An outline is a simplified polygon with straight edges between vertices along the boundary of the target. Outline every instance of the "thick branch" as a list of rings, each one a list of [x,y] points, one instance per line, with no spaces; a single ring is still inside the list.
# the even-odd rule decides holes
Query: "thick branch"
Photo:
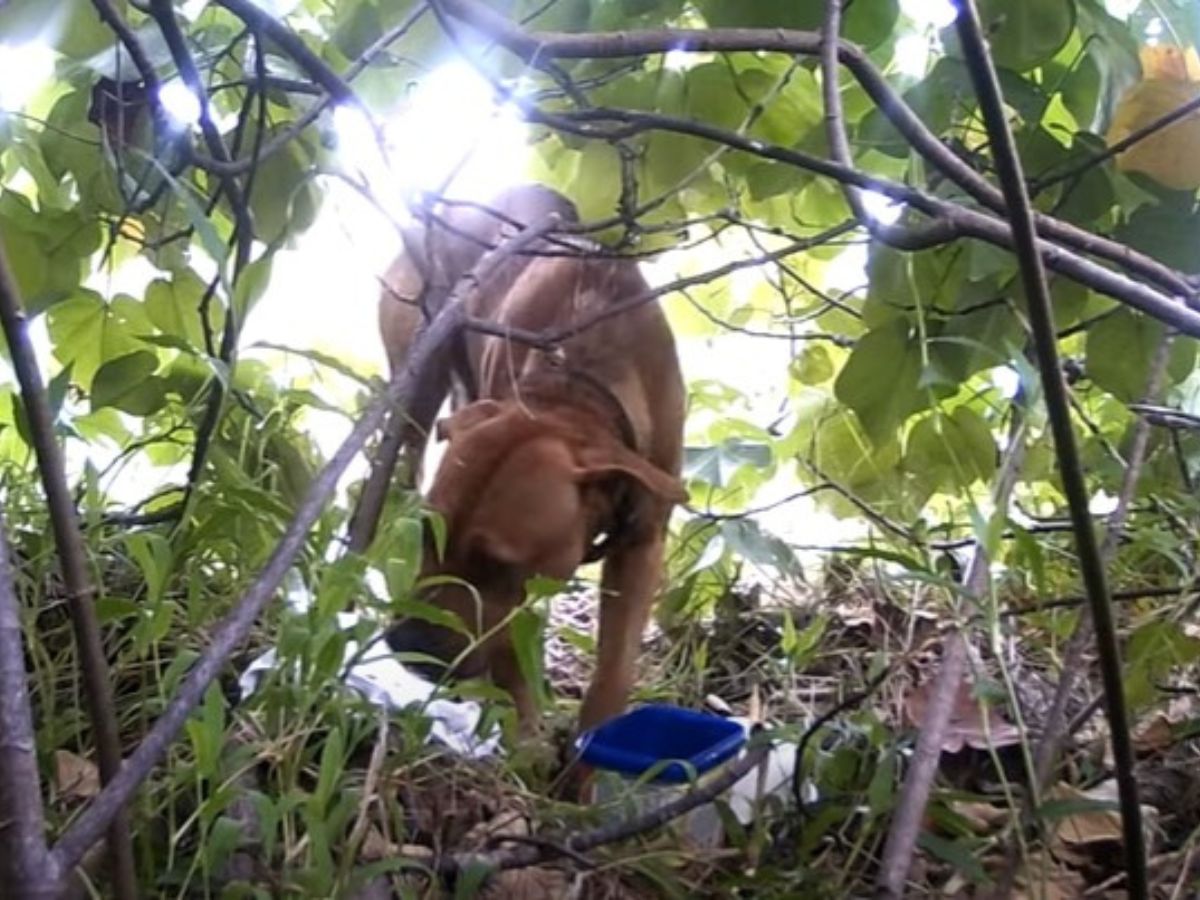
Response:
[[[986,44],[973,0],[954,0],[958,13],[956,24],[966,63],[977,93],[994,160],[1010,214],[1049,419],[1064,492],[1075,527],[1077,553],[1095,627],[1121,807],[1129,895],[1134,898],[1148,897],[1145,850],[1128,715],[1125,703],[1120,654],[1103,561],[1089,515],[1087,491],[1073,433],[1066,385],[1062,377],[1047,284],[1037,246],[1033,213],[1011,131],[1007,123],[997,74]]]
[[[307,46],[301,38],[263,8],[248,0],[216,0],[219,4],[227,9],[258,33],[266,35],[331,97],[333,101],[361,107],[361,103],[347,83]]]
[[[842,6],[841,0],[826,0],[826,15],[821,37],[820,54],[824,111],[830,155],[833,161],[847,168],[853,168],[853,159],[845,125],[839,82],[840,27]],[[947,242],[957,236],[954,227],[946,220],[935,220],[919,230],[885,225],[877,221],[865,207],[859,188],[843,184],[843,193],[855,217],[867,227],[873,237],[900,250],[919,250]]]
[[[52,413],[27,328],[17,288],[3,250],[0,245],[0,319],[23,400],[61,566],[102,780],[108,784],[119,778],[122,762],[120,739],[105,652],[94,605],[95,592],[88,570],[87,552],[67,482],[63,455],[55,437]],[[123,812],[107,821],[116,895],[124,900],[136,898],[136,880],[128,821]]]
[[[57,895],[60,872],[53,866],[44,837],[44,812],[39,786],[35,736],[29,697],[19,606],[14,584],[14,575],[2,513],[0,513],[0,849],[0,884],[5,885],[4,895],[15,900],[43,900]]]

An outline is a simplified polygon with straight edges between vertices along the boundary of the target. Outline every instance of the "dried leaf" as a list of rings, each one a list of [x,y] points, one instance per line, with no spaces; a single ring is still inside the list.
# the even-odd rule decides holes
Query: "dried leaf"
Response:
[[[1171,747],[1173,741],[1173,731],[1172,724],[1166,714],[1160,712],[1142,723],[1134,730],[1133,739],[1135,749],[1139,754],[1160,753]]]
[[[1186,52],[1177,47],[1162,46],[1142,48],[1143,79],[1128,90],[1118,102],[1106,140],[1110,146],[1200,95],[1200,85],[1196,84],[1200,62],[1193,47]],[[1117,167],[1122,171],[1143,173],[1166,187],[1178,190],[1192,190],[1200,185],[1200,155],[1194,152],[1200,138],[1200,113],[1194,112],[1139,142],[1117,156]]]
[[[960,685],[942,746],[943,752],[956,753],[967,747],[980,750],[1010,746],[1020,742],[1020,731],[1004,718],[1000,710],[992,706],[982,707],[972,695],[970,682],[964,680]],[[904,706],[910,726],[921,727],[929,699],[937,681],[930,678],[909,695]]]
[[[1017,889],[1010,895],[1016,900],[1075,900],[1083,895],[1087,884],[1080,874],[1062,866],[1052,857],[1047,854],[1038,852],[1030,855],[1017,874]]]
[[[570,896],[570,881],[566,873],[560,870],[540,867],[504,871],[493,876],[480,896],[485,900],[556,900]]]
[[[1113,808],[1082,808],[1059,817],[1054,827],[1055,836],[1066,845],[1085,845],[1103,842],[1122,842],[1121,817],[1119,811]],[[1055,802],[1085,806],[1095,803],[1116,803],[1116,782],[1111,780],[1084,791],[1062,783],[1050,791],[1050,799]]]
[[[1006,809],[988,803],[968,801],[950,803],[950,807],[976,834],[987,834],[1004,824],[1010,814]]]
[[[55,752],[55,784],[57,792],[61,797],[71,800],[86,800],[96,795],[100,789],[100,778],[97,766],[87,759],[69,751],[60,749]]]

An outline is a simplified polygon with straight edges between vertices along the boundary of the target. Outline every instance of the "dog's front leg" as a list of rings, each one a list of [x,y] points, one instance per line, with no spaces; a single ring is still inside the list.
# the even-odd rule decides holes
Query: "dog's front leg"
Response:
[[[506,628],[504,633],[493,638],[494,643],[489,649],[489,666],[492,680],[495,684],[508,692],[512,698],[517,711],[519,732],[524,738],[536,733],[538,726],[538,713],[530,687],[522,672],[510,634]]]
[[[580,731],[589,729],[619,714],[624,710],[634,681],[642,637],[660,581],[663,558],[663,538],[656,535],[647,540],[616,548],[605,562],[601,588],[597,666],[580,712]]]

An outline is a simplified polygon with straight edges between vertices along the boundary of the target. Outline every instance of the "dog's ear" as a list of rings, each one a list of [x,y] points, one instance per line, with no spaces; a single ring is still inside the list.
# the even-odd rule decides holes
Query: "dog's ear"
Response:
[[[484,399],[468,404],[448,417],[438,421],[435,430],[436,435],[439,440],[452,440],[459,435],[475,426],[500,414],[503,408],[499,402],[488,399]]]
[[[618,444],[606,442],[601,444],[584,446],[578,449],[576,455],[580,467],[577,473],[578,479],[583,482],[596,480],[616,474],[622,474],[631,477],[656,496],[673,503],[684,503],[689,495],[682,481],[650,463],[645,458]]]

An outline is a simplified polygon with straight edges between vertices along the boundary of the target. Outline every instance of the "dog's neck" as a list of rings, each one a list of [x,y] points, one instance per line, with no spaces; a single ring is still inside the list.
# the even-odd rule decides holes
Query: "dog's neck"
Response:
[[[592,423],[599,424],[633,452],[640,452],[639,441],[630,417],[618,397],[601,381],[586,371],[562,363],[536,369],[523,375],[515,387],[514,398],[535,413],[543,409],[553,410],[557,415],[578,418],[586,417]]]

